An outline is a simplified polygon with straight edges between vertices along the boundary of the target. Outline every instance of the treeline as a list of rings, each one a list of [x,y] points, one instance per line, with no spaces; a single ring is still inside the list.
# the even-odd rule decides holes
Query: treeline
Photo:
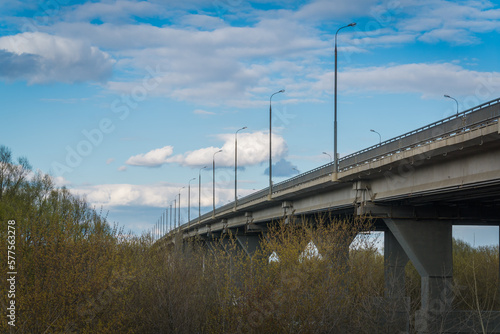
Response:
[[[370,222],[366,220],[345,220],[327,224],[328,217],[319,217],[314,221],[282,222],[270,227],[258,250],[250,258],[231,236],[210,243],[210,247],[200,240],[182,244],[153,243],[149,235],[135,236],[109,224],[105,215],[89,206],[85,200],[71,195],[68,190],[56,188],[50,176],[33,172],[26,158],[14,159],[8,147],[0,146],[0,220],[1,224],[0,263],[7,264],[7,221],[16,220],[16,327],[9,326],[5,316],[0,323],[0,333],[27,333],[387,333],[396,331],[395,307],[384,302],[384,277],[383,258],[370,234]],[[474,248],[460,241],[454,241],[455,308],[461,309],[498,310],[498,247]],[[410,263],[406,268],[407,294],[412,300],[405,310],[409,316],[420,306],[420,277]],[[4,314],[7,307],[7,284],[1,284],[0,298]]]
[[[15,220],[15,256],[16,286],[15,300],[16,308],[15,327],[9,326],[5,315],[0,323],[0,332],[7,333],[11,330],[15,333],[53,333],[86,332],[99,333],[127,327],[133,323],[132,319],[121,317],[127,301],[120,305],[123,295],[114,292],[112,304],[104,305],[100,301],[113,282],[119,278],[127,276],[134,260],[129,253],[134,249],[127,241],[122,231],[116,227],[111,227],[101,213],[90,207],[86,201],[70,194],[69,190],[56,188],[51,177],[38,172],[34,172],[25,157],[14,160],[10,149],[0,145],[0,217],[1,227],[0,257],[5,273],[7,272],[7,222]],[[0,298],[4,315],[8,303],[13,298],[7,299],[7,284],[1,284]]]

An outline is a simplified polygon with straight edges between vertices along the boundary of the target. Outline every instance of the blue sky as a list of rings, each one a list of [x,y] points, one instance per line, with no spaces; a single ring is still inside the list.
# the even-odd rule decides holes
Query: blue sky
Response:
[[[211,209],[212,154],[222,148],[216,157],[217,206],[234,200],[234,132],[247,125],[238,133],[239,197],[267,186],[269,95],[284,88],[286,91],[273,97],[273,161],[280,162],[274,168],[274,182],[328,163],[329,157],[321,152],[333,153],[333,45],[335,30],[353,21],[357,26],[344,29],[338,35],[338,69],[339,151],[342,156],[375,144],[380,139],[370,128],[380,132],[382,141],[456,113],[455,101],[443,97],[444,93],[455,97],[461,110],[498,97],[500,91],[500,4],[488,1],[400,0],[400,1],[332,1],[185,0],[185,1],[94,0],[2,1],[0,5],[0,144],[10,147],[15,155],[27,156],[34,167],[52,174],[59,184],[109,212],[109,218],[138,233],[151,227],[184,186],[197,177],[201,167],[203,213]],[[197,206],[198,180],[191,182],[192,205]],[[181,190],[183,206],[187,204],[187,189]],[[182,219],[187,219],[187,209],[183,208]],[[490,243],[498,243],[498,232]]]

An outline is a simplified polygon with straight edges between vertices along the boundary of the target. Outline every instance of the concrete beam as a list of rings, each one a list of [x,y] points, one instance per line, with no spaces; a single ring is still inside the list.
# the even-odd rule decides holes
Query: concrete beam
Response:
[[[448,221],[429,220],[421,221],[406,219],[399,219],[385,218],[384,220],[387,226],[416,268],[421,277],[421,308],[416,315],[416,328],[419,333],[433,333],[438,330],[446,315],[450,310],[453,299],[452,286],[453,265],[452,260],[452,224]]]
[[[452,277],[452,224],[447,221],[434,221],[430,220],[422,221],[418,221],[403,219],[384,218],[386,224],[415,266],[417,270],[422,277]]]
[[[246,234],[238,235],[238,234],[235,236],[238,243],[250,258],[252,258],[256,251],[260,249],[261,239],[261,234]]]

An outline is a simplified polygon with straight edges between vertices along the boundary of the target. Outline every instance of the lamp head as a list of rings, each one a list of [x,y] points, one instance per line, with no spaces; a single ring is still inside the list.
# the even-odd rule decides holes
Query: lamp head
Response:
[[[371,129],[370,130],[371,132],[375,132],[375,130]]]
[[[356,23],[355,22],[351,23],[347,25],[351,27],[356,26]]]
[[[446,94],[445,93],[444,97],[449,98],[451,98],[451,96],[450,96]]]
[[[286,91],[283,89],[278,92],[280,93],[284,93]]]

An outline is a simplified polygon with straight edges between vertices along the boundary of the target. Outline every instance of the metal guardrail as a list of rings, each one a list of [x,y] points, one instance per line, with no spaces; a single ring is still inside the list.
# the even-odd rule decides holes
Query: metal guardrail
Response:
[[[394,154],[438,140],[445,137],[454,135],[463,131],[497,121],[500,116],[500,98],[498,98],[461,112],[457,114],[432,123],[422,127],[348,155],[339,160],[339,171],[344,171]],[[273,193],[292,188],[301,184],[306,183],[319,178],[331,175],[335,164],[331,162],[291,178],[273,185]],[[260,199],[267,198],[269,192],[269,188],[265,188],[242,198],[238,200],[238,205],[244,205]],[[234,208],[234,202],[221,206],[214,211],[216,215]],[[181,226],[181,229],[197,225],[198,218]],[[212,212],[200,216],[201,221],[208,219],[212,217]]]

